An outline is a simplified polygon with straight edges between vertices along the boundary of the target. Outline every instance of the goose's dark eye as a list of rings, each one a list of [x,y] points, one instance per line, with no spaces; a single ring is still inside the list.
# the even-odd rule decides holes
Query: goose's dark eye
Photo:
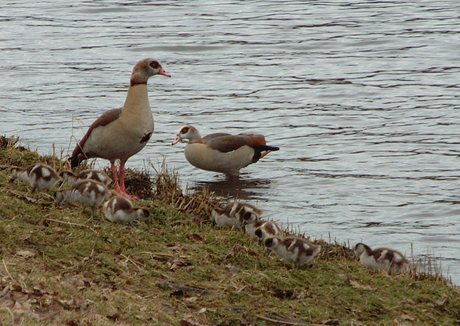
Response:
[[[250,219],[252,214],[250,212],[246,212],[243,216],[244,221],[245,220],[249,220]]]
[[[160,65],[159,64],[157,61],[152,61],[150,64],[150,66],[154,69],[158,69]]]
[[[180,133],[182,134],[186,134],[189,130],[191,128],[187,127],[183,127]]]

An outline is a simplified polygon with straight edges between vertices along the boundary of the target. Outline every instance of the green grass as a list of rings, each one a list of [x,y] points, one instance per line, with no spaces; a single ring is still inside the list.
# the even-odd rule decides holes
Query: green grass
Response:
[[[324,250],[307,268],[295,269],[272,254],[267,257],[255,241],[240,231],[216,228],[206,220],[209,210],[223,199],[212,198],[212,194],[185,194],[173,184],[178,176],[159,173],[148,195],[152,199],[136,202],[151,212],[152,225],[149,229],[143,222],[139,228],[106,222],[99,211],[93,221],[89,212],[73,206],[58,208],[54,207],[51,193],[29,193],[29,186],[19,181],[8,183],[9,170],[0,170],[0,320],[2,325],[114,325],[292,325],[296,324],[363,325],[460,325],[460,292],[437,275],[410,272],[393,278],[384,273],[374,273],[353,259],[349,249],[341,245],[320,240]],[[34,162],[45,161],[61,169],[64,164],[55,158],[44,158],[35,153],[10,148],[0,148],[0,164],[28,165]],[[175,194],[168,197],[167,188]]]

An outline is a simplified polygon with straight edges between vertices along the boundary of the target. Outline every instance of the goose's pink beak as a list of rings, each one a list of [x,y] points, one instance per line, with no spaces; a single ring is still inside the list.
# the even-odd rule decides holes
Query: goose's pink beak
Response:
[[[175,138],[172,144],[173,145],[174,145],[181,141],[182,139],[182,137],[178,134]]]
[[[168,77],[171,77],[171,75],[166,72],[163,68],[160,68],[160,72],[159,70],[158,74],[161,75]]]

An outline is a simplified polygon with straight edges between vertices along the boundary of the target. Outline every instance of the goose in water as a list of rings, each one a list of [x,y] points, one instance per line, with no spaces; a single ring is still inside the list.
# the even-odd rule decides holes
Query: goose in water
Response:
[[[202,138],[197,129],[192,126],[188,125],[181,128],[173,142],[174,145],[181,141],[187,139],[188,143],[185,147],[185,156],[188,162],[197,168],[205,170],[224,173],[229,176],[239,175],[239,170],[258,161],[270,152],[279,150],[280,148],[266,145],[266,141],[264,135],[254,134],[243,134],[233,135],[225,133],[216,133],[208,135]]]

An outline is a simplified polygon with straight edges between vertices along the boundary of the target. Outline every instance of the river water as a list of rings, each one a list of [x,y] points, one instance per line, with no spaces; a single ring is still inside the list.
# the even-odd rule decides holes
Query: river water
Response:
[[[173,78],[155,76],[149,82],[149,96],[156,123],[154,135],[146,148],[128,162],[128,167],[139,168],[160,164],[164,157],[169,168],[177,170],[183,183],[198,189],[204,186],[259,205],[265,212],[265,216],[313,237],[353,244],[362,241],[373,247],[389,246],[417,259],[427,256],[440,257],[443,271],[456,283],[460,283],[460,170],[459,32],[460,2],[456,1],[226,1],[166,1],[156,2],[126,1],[13,1],[0,3],[0,134],[21,136],[23,144],[44,154],[68,155],[92,121],[107,109],[122,107],[133,65],[144,57],[156,57]],[[228,181],[221,175],[196,169],[185,160],[182,144],[170,146],[175,134],[183,124],[194,124],[203,135],[218,131],[234,133],[253,131],[264,134],[269,144],[281,148],[243,171],[239,181]],[[102,167],[109,163],[100,159],[97,164]]]

